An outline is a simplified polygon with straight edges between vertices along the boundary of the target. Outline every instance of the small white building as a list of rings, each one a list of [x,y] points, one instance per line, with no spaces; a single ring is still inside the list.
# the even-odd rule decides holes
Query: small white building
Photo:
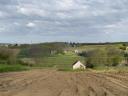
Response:
[[[128,47],[126,47],[126,50],[128,50]]]
[[[77,50],[73,51],[77,54],[80,52]]]
[[[73,70],[80,69],[86,69],[86,66],[79,61],[78,61],[74,63],[73,66]]]

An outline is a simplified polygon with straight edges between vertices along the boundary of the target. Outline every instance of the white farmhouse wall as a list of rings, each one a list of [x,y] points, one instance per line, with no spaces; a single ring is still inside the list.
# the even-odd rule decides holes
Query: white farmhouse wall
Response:
[[[86,66],[79,61],[77,63],[73,65],[73,70],[80,69],[86,69]]]

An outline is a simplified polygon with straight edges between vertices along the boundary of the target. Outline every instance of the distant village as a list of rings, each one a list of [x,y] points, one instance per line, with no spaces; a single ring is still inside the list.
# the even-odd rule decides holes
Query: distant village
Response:
[[[13,44],[7,43],[0,43],[0,47],[20,47],[22,45],[20,44],[16,44],[18,43]]]

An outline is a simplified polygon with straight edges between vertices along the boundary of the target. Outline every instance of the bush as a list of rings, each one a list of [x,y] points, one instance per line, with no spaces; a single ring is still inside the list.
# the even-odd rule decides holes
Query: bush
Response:
[[[30,58],[23,58],[19,60],[19,64],[30,66],[34,66],[36,63],[34,59]]]
[[[112,47],[108,46],[110,47],[108,47],[104,49],[95,49],[87,51],[85,51],[79,54],[81,56],[85,57],[86,59],[86,65],[88,68],[92,68],[96,66],[117,66],[122,60],[123,56],[122,51],[116,48]]]
[[[80,56],[87,57],[87,52],[85,51],[82,52],[77,54]]]
[[[3,61],[7,63],[8,64],[16,64],[17,54],[18,54],[18,50],[14,49],[4,48],[0,48],[0,61],[3,62]]]
[[[86,68],[93,68],[94,66],[95,65],[91,63],[91,58],[88,58],[86,61]]]
[[[114,56],[116,57],[112,58],[112,63],[113,61],[112,66],[117,66],[119,63],[121,61],[119,56]]]

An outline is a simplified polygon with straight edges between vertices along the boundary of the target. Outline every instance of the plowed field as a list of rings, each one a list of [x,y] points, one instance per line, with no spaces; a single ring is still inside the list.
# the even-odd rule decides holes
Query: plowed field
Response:
[[[63,72],[52,70],[30,70],[32,71],[21,72],[5,73],[1,73],[0,76],[0,96],[128,96],[128,73],[104,73],[84,72]]]

